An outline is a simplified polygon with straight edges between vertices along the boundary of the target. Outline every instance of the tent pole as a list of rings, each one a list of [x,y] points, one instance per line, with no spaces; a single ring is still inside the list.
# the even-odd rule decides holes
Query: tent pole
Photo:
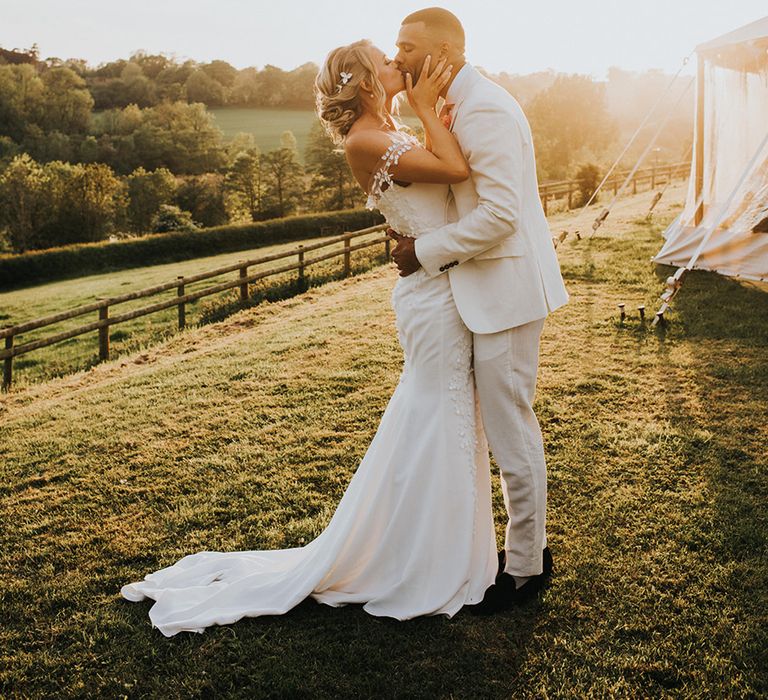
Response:
[[[695,194],[694,201],[700,202],[694,213],[694,225],[698,226],[702,221],[704,212],[704,202],[702,197],[704,181],[704,104],[704,91],[705,69],[704,56],[700,53],[698,54],[697,83],[696,128],[695,186]]]

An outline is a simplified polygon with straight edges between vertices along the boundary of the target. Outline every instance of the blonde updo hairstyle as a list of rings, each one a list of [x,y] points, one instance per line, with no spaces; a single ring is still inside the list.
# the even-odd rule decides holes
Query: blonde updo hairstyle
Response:
[[[361,82],[366,82],[371,88],[377,116],[383,125],[387,125],[386,96],[384,88],[378,77],[377,70],[369,51],[372,46],[371,40],[365,39],[337,48],[329,53],[320,71],[316,77],[314,86],[317,114],[323,126],[330,137],[337,146],[342,145],[352,125],[363,113]],[[392,100],[392,112],[399,115],[399,95]],[[351,74],[351,78],[344,85],[341,72]]]

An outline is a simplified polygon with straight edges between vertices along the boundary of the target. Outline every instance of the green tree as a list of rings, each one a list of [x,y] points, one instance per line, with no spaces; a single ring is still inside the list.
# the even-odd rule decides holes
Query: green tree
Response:
[[[582,207],[587,203],[597,189],[601,179],[601,175],[597,166],[591,163],[587,163],[580,166],[576,173],[575,178],[578,182],[578,194],[573,204],[576,207]]]
[[[144,50],[140,50],[133,53],[130,58],[131,62],[140,66],[144,75],[151,80],[155,80],[160,73],[172,62],[169,58],[161,54],[147,54]]]
[[[176,174],[198,174],[217,171],[227,165],[227,155],[222,143],[222,133],[215,125],[212,117],[203,104],[165,103],[143,110],[133,105],[101,114],[92,132],[99,139],[100,159],[112,166],[119,173],[126,174],[140,166],[148,170],[164,167]]]
[[[182,210],[186,210],[190,212],[195,221],[206,227],[221,225],[229,221],[225,197],[224,176],[217,173],[207,173],[202,175],[192,176],[183,178],[178,188],[176,196],[176,202]]]
[[[231,88],[235,81],[238,72],[239,71],[227,62],[222,60],[215,60],[211,62],[200,66],[201,70],[210,77],[226,88]]]
[[[310,132],[306,152],[306,169],[311,178],[309,190],[315,201],[318,210],[334,210],[354,207],[360,198],[360,189],[350,169],[343,152],[337,149],[318,120],[313,126]]]
[[[162,205],[152,221],[152,231],[158,233],[163,233],[173,231],[193,231],[199,229],[193,220],[190,212],[182,210],[177,205]]]
[[[252,221],[257,221],[264,218],[265,175],[264,170],[265,163],[262,159],[262,155],[257,147],[242,151],[237,155],[226,176],[226,184],[228,189],[235,197],[239,205],[246,210]]]
[[[45,166],[51,177],[55,217],[41,232],[41,240],[46,246],[102,240],[114,227],[116,222],[122,219],[125,207],[124,186],[108,166],[100,163],[92,164],[72,164],[55,161]]]
[[[315,78],[318,72],[318,66],[310,62],[302,65],[286,74],[283,79],[284,86],[282,92],[282,97],[281,104],[291,107],[303,107],[313,102],[313,87]]]
[[[250,67],[239,71],[234,81],[230,95],[230,103],[241,105],[256,105],[258,101],[261,88],[261,81],[259,72],[256,68]]]
[[[303,169],[298,160],[295,139],[290,131],[285,131],[281,139],[282,147],[269,152],[263,156],[264,169],[266,176],[266,194],[265,199],[268,203],[267,207],[273,210],[278,217],[286,216],[294,211],[304,189],[304,176]]]
[[[8,136],[18,143],[22,142],[30,125],[38,125],[44,117],[46,109],[45,102],[45,85],[31,64],[0,66],[0,135]]]
[[[187,100],[191,103],[202,103],[206,105],[217,106],[224,104],[226,97],[224,86],[202,69],[193,72],[188,78],[185,84],[185,88]]]
[[[43,167],[26,154],[22,154],[15,157],[0,176],[0,222],[7,228],[13,252],[22,253],[39,245],[38,236],[40,231],[51,218],[50,193],[51,188],[50,177]]]
[[[43,95],[45,111],[41,126],[46,131],[59,131],[66,134],[85,133],[89,127],[90,116],[94,101],[87,89],[84,79],[67,67],[50,69],[42,74],[42,80],[45,87]]]
[[[128,219],[131,230],[139,232],[149,231],[154,217],[158,212],[161,206],[172,202],[175,194],[177,185],[176,179],[171,172],[164,168],[160,168],[150,172],[140,167],[129,175],[126,179],[128,203],[127,210]]]
[[[154,105],[157,101],[155,85],[145,74],[141,65],[132,61],[126,64],[121,74],[122,86],[121,104],[134,104],[140,107],[149,107]]]
[[[271,65],[266,65],[264,69],[259,73],[259,84],[257,94],[257,104],[264,106],[276,106],[284,104],[286,89],[286,72],[279,68]]]

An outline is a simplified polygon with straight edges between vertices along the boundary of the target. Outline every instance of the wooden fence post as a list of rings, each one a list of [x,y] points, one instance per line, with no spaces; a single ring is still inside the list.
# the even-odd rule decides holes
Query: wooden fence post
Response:
[[[248,299],[248,286],[247,282],[240,284],[240,298],[241,302],[246,302]],[[247,264],[239,268],[239,276],[241,280],[247,277]],[[243,260],[239,260],[240,263],[244,262]]]
[[[178,303],[178,327],[180,330],[185,328],[186,323],[185,318],[185,302]],[[177,292],[177,297],[183,297],[185,293],[184,276],[178,276],[177,279],[178,283]]]
[[[389,236],[386,236],[386,238],[384,242],[385,254],[385,260],[389,262],[390,256],[390,240]]]
[[[650,189],[652,190],[655,189],[656,183],[656,167],[654,164],[651,169],[651,185]]]
[[[633,176],[632,182],[633,188],[633,194],[637,194],[637,181],[636,176]]]
[[[305,281],[304,252],[304,245],[300,244],[298,247],[298,284],[300,289],[304,289]]]
[[[7,391],[10,387],[12,379],[12,369],[13,357],[11,356],[4,359],[3,384],[3,390]],[[13,348],[14,336],[10,335],[5,338],[5,349],[10,350]]]
[[[350,247],[351,243],[351,239],[347,237],[344,241],[344,277],[348,277],[350,273],[351,265],[350,255],[351,255]]]
[[[99,358],[103,361],[109,359],[110,346],[109,345],[109,324],[99,327]],[[106,320],[109,318],[109,310],[108,303],[106,303],[99,307],[99,321]]]
[[[540,195],[542,200],[543,208],[545,216],[548,215],[548,205],[547,201],[548,197],[548,190],[546,186],[543,186],[542,191],[541,189]]]
[[[572,209],[572,195],[573,193],[572,182],[569,181],[568,186],[568,210]]]

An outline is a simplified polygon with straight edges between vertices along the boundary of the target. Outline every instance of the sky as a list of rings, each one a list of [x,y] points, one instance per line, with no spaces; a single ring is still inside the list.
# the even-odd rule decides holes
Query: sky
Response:
[[[82,58],[92,65],[130,56],[136,49],[204,62],[222,58],[238,68],[270,64],[289,70],[310,61],[320,65],[331,48],[367,37],[392,57],[396,50],[394,45],[401,20],[410,12],[430,6],[429,1],[393,0],[360,1],[342,0],[113,0],[0,0],[0,47],[8,49],[39,46],[41,57]],[[674,74],[696,45],[768,14],[767,0],[536,0],[443,0],[439,5],[454,12],[463,23],[467,37],[466,60],[489,71],[525,74],[550,69],[560,72],[589,74],[600,81],[611,66],[634,71],[660,69]],[[692,60],[682,71],[692,74]]]

